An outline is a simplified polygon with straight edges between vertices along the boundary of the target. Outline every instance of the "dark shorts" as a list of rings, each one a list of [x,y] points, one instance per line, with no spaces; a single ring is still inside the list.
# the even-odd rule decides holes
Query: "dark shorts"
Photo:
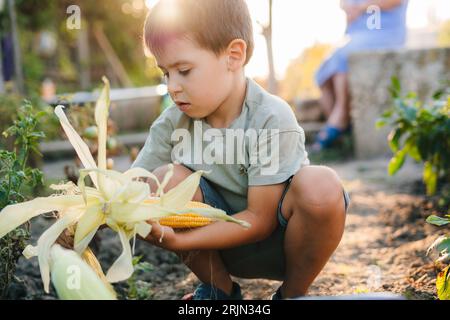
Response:
[[[277,211],[278,223],[276,230],[267,238],[262,241],[233,248],[219,251],[226,267],[230,274],[237,277],[252,279],[259,278],[278,280],[284,280],[285,274],[284,237],[288,222],[281,213],[282,204],[293,176],[288,179],[288,180],[279,202]],[[212,206],[223,210],[231,215],[235,213],[232,210],[229,205],[219,192],[210,184],[206,178],[202,177],[200,181],[200,188],[203,194],[204,202]],[[350,202],[349,194],[343,189],[344,204],[346,213]]]

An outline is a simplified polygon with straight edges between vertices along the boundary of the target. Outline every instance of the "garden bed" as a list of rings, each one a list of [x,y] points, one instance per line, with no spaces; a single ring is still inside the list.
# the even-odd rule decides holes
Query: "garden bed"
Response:
[[[322,296],[376,292],[390,292],[400,294],[411,299],[436,299],[435,279],[438,271],[434,265],[432,257],[426,257],[426,250],[436,237],[437,228],[424,222],[428,215],[437,213],[434,205],[424,197],[418,167],[410,161],[395,177],[389,177],[386,172],[387,158],[368,161],[354,161],[331,165],[339,174],[352,199],[347,218],[345,233],[340,245],[326,266],[310,288],[309,295]],[[153,270],[138,275],[137,287],[142,289],[141,298],[154,299],[179,299],[185,294],[192,291],[198,283],[196,278],[179,260],[176,255],[138,241],[136,248],[136,255],[142,255],[142,261],[152,264]],[[29,261],[21,257],[16,275],[23,283],[14,283],[8,297],[15,299],[55,299],[54,292],[44,296],[36,258]],[[278,281],[237,279],[242,287],[245,299],[267,299],[280,284]],[[120,244],[109,229],[100,232],[101,246],[109,249],[98,254],[99,259],[106,267],[120,254]],[[33,240],[53,220],[40,217],[33,220],[32,236]],[[119,293],[125,294],[126,283],[115,286]]]

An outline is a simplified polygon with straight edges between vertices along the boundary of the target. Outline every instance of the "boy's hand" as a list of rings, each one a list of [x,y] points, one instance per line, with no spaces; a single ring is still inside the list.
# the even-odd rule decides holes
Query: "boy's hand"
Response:
[[[178,250],[178,246],[177,242],[178,238],[172,227],[162,226],[157,222],[150,220],[146,221],[153,227],[149,235],[145,239],[146,241],[159,247],[169,250]]]

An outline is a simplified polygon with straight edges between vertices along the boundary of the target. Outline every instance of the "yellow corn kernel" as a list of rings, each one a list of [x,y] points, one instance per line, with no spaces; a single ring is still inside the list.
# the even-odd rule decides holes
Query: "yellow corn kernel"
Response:
[[[214,220],[196,213],[188,212],[189,213],[179,214],[159,219],[159,223],[162,225],[167,226],[174,228],[188,228],[201,227],[209,224],[213,222]],[[209,205],[201,202],[194,201],[190,201],[186,206],[187,209],[192,208],[209,208]],[[147,203],[154,203],[160,200],[158,199],[149,199],[144,201]]]
[[[201,227],[209,224],[214,221],[209,218],[196,214],[192,213],[186,213],[188,214],[183,214],[162,218],[158,221],[161,225],[168,226],[174,228],[186,228]]]

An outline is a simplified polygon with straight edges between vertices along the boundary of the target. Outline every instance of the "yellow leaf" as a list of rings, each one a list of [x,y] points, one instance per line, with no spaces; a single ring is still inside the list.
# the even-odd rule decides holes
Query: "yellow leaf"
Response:
[[[163,195],[161,197],[161,203],[163,207],[173,209],[182,209],[193,197],[199,185],[200,179],[204,171],[196,171],[189,176],[175,187]]]
[[[76,131],[71,125],[65,114],[63,110],[63,106],[59,105],[55,108],[55,113],[58,118],[70,142],[74,148],[81,162],[85,168],[98,168],[90,152],[89,148]],[[93,172],[90,176],[95,186],[97,186],[97,176]]]
[[[107,130],[107,121],[109,113],[110,98],[109,97],[110,87],[109,82],[106,77],[102,77],[105,85],[98,100],[97,101],[95,109],[95,119],[98,129],[98,165],[99,169],[103,170],[107,170],[106,163],[106,152]],[[99,186],[102,191],[105,183],[105,176],[99,176]]]
[[[436,281],[436,286],[438,294],[439,299],[442,300],[450,300],[450,287],[449,270],[450,266],[448,266],[438,274]]]
[[[134,270],[132,263],[132,258],[131,247],[126,232],[120,227],[116,226],[116,230],[119,235],[123,250],[121,254],[117,260],[113,264],[108,271],[106,275],[107,280],[111,283],[119,282],[127,279],[133,274]]]
[[[53,245],[63,231],[68,227],[76,222],[81,216],[84,212],[80,210],[69,209],[67,213],[64,213],[60,219],[59,219],[49,228],[42,234],[38,241],[37,247],[38,251],[38,258],[41,275],[43,281],[45,293],[49,293],[50,274],[50,267],[49,262],[50,254],[50,250]]]
[[[79,195],[64,195],[60,196],[55,196],[44,198],[40,197],[30,201],[7,206],[0,213],[0,239],[8,233],[32,218],[38,215],[54,211],[60,211],[68,207],[83,207],[83,198]]]
[[[85,238],[88,234],[95,230],[100,226],[105,223],[105,219],[104,214],[101,210],[102,210],[102,206],[91,206],[86,208],[86,212],[85,213],[78,222],[76,228],[74,242],[74,246],[77,246],[81,240]]]

